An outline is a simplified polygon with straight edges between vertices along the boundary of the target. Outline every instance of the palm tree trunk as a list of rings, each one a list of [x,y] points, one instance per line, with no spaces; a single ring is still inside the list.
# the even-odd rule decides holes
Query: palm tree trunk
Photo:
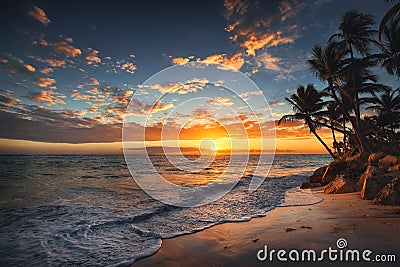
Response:
[[[347,143],[346,136],[347,138],[346,133],[346,123],[345,116],[343,113],[343,148],[344,156],[347,152],[347,148],[346,141]]]
[[[334,141],[333,142],[334,145],[333,146],[335,150],[340,157],[341,154],[340,149],[339,149],[335,134],[334,125],[333,126],[333,121],[331,121],[331,125],[332,129],[331,127],[332,136]]]
[[[360,104],[358,98],[358,93],[356,87],[355,89],[356,84],[355,85],[354,77],[353,66],[351,66],[352,72],[351,74],[352,78],[352,83],[353,90],[355,90],[355,96],[354,109],[355,117],[354,124],[352,123],[353,128],[356,135],[357,141],[359,144],[360,152],[361,156],[363,153],[364,155],[367,150],[364,139],[361,132],[361,127],[360,123],[361,119],[360,114]],[[354,61],[354,55],[353,51],[352,44],[353,43],[349,42],[349,47],[351,59],[352,64]]]
[[[320,137],[316,132],[314,129],[310,129],[311,131],[319,141],[325,148],[334,160],[336,159],[336,158],[332,151],[331,150],[326,144]]]

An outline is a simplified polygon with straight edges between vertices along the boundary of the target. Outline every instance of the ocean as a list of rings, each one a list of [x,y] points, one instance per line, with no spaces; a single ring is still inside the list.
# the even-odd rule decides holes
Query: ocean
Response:
[[[294,190],[315,169],[329,163],[332,159],[327,155],[276,155],[273,165],[267,177],[257,191],[249,193],[248,188],[251,178],[251,173],[257,162],[257,156],[250,156],[249,162],[243,162],[247,167],[246,172],[232,190],[219,200],[199,207],[185,208],[167,205],[151,198],[135,183],[128,170],[123,155],[0,155],[0,266],[74,266],[78,265],[95,266],[129,265],[139,258],[153,254],[160,248],[163,239],[191,233],[225,222],[246,221],[254,217],[264,216],[265,212],[281,205],[287,191]],[[229,157],[222,155],[217,157],[210,167],[196,175],[184,173],[168,165],[164,156],[152,156],[153,163],[158,166],[157,170],[173,183],[188,186],[195,186],[215,181],[221,174]],[[135,163],[139,169],[144,159],[142,155],[136,155]],[[297,198],[298,204],[312,204],[305,198]]]

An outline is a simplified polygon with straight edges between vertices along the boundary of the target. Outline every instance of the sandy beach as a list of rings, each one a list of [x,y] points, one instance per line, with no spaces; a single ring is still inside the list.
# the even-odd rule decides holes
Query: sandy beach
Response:
[[[400,208],[393,206],[381,206],[373,205],[371,201],[362,200],[359,193],[328,195],[316,190],[315,194],[324,200],[314,205],[278,207],[266,213],[265,217],[252,219],[248,222],[221,224],[197,233],[164,240],[160,250],[152,256],[137,261],[132,266],[269,266],[339,266],[347,266],[359,264],[363,266],[397,266],[400,259]],[[336,243],[339,238],[344,238],[347,242],[347,249],[371,250],[374,254],[395,254],[398,262],[376,262],[372,263],[362,262],[333,262],[326,260],[317,263],[303,262],[279,262],[275,256],[273,263],[268,261],[261,262],[257,258],[257,252],[267,244],[269,250],[289,249],[312,249],[319,251],[330,248],[336,249]],[[287,231],[286,227],[296,229]]]

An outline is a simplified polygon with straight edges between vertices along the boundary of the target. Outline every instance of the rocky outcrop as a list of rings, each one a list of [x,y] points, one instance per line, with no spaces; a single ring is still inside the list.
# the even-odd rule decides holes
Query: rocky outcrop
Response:
[[[303,182],[300,186],[300,189],[305,189],[316,188],[321,187],[321,184],[319,183],[310,183],[309,181],[305,181],[307,182]]]
[[[323,166],[325,167],[321,167],[314,171],[314,173],[310,176],[308,177],[308,181],[304,182],[300,185],[300,188],[303,189],[314,188],[321,187],[322,176],[323,176],[326,170],[327,166]]]
[[[322,185],[326,185],[335,179],[337,175],[344,171],[346,168],[346,162],[342,161],[334,161],[328,165],[322,177],[321,182]]]
[[[391,155],[387,155],[379,160],[378,165],[381,168],[387,169],[392,166],[399,162],[398,161],[397,157]]]
[[[390,172],[399,171],[400,169],[400,164],[396,163],[398,164],[393,165],[388,167],[387,171]]]
[[[377,167],[378,165],[379,160],[385,156],[385,153],[381,152],[377,152],[379,153],[374,153],[370,154],[369,158],[368,156],[368,161],[369,165],[371,165]]]
[[[355,192],[361,188],[360,194],[363,199],[373,200],[374,204],[393,205],[400,205],[400,157],[379,152],[380,153],[373,153],[368,156],[355,156],[340,160],[336,160],[325,167],[318,168],[308,179],[308,181],[302,184],[300,188],[312,188],[324,186],[324,192],[330,194],[335,194]]]
[[[324,192],[328,194],[336,194],[349,193],[358,191],[358,187],[355,181],[352,179],[345,177],[345,175],[338,175],[340,176],[336,176],[336,178],[327,185],[324,188]]]
[[[375,196],[377,194],[393,179],[393,177],[389,175],[372,175],[365,178],[361,191],[361,197],[364,199],[372,200]]]
[[[325,167],[321,167],[314,171],[314,172],[308,179],[309,183],[320,183],[325,172],[327,168],[327,166],[323,166]]]
[[[389,183],[374,197],[373,202],[374,204],[391,205],[400,205],[400,178],[398,177],[396,178],[395,178]]]
[[[358,183],[359,186],[362,187],[364,183],[365,180],[370,177],[375,176],[379,173],[381,176],[383,173],[384,172],[377,167],[370,165],[369,165],[362,175],[360,177]]]

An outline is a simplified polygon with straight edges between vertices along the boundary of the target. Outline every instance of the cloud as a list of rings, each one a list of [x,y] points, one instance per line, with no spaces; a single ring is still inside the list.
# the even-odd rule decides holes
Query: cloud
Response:
[[[59,41],[51,45],[54,46],[55,51],[68,57],[75,57],[82,54],[80,53],[82,53],[80,49],[76,48],[73,46],[64,41]]]
[[[25,64],[24,66],[27,71],[30,72],[35,72],[36,69],[32,66],[28,64]]]
[[[136,70],[137,68],[135,64],[131,62],[126,62],[121,65],[121,69],[127,71],[125,72],[131,73],[133,74]]]
[[[96,88],[94,88],[85,92],[96,95],[100,95],[102,93]]]
[[[34,101],[38,102],[42,102],[45,103],[46,106],[54,106],[58,104],[66,104],[66,102],[61,98],[65,98],[65,96],[56,92],[52,90],[42,90],[44,91],[30,93],[28,96],[28,97]]]
[[[217,63],[221,64],[226,65],[236,70],[239,70],[243,65],[245,61],[240,52],[238,52],[231,56],[227,56],[226,54],[217,54],[211,55],[200,61],[207,64],[213,63]]]
[[[265,52],[260,55],[257,56],[256,59],[257,60],[264,65],[265,69],[270,70],[276,71],[280,71],[281,69],[281,68],[278,64],[281,60],[282,59],[273,56],[266,52]]]
[[[90,83],[88,84],[95,86],[99,85],[99,81],[95,78],[90,78]]]
[[[294,14],[294,4],[288,3],[282,3],[278,6],[276,2],[266,1],[260,1],[254,2],[247,0],[230,0],[225,2],[225,8],[226,6],[225,16],[228,21],[227,31],[231,33],[230,39],[244,49],[248,57],[249,56],[255,56],[258,50],[264,50],[267,48],[286,44],[294,42],[298,35],[297,29],[291,27],[294,25],[284,24],[282,23],[280,14],[268,14],[268,11],[275,8],[284,12],[286,17]]]
[[[16,109],[12,112],[0,111],[0,118],[3,127],[0,127],[0,138],[27,140],[54,143],[72,143],[74,144],[83,143],[112,142],[121,141],[121,124],[101,124],[98,120],[91,118],[82,118],[78,117],[84,113],[68,110],[56,111],[32,105],[24,107],[26,109]],[[134,132],[139,130],[135,124],[131,124],[130,126]]]
[[[12,74],[31,74],[35,72],[36,68],[31,65],[26,63],[21,59],[14,56],[10,54],[6,54],[6,58],[1,59],[0,63],[2,63],[1,66],[3,68],[9,73]]]
[[[217,105],[221,105],[221,104],[229,106],[232,106],[233,104],[229,98],[217,96],[212,99],[207,101],[208,104]]]
[[[293,1],[285,0],[287,1],[282,1],[280,4],[279,9],[281,16],[281,21],[283,22],[289,18],[295,16],[300,10],[300,8],[305,4],[297,0],[291,0]]]
[[[44,88],[44,87],[48,87],[55,83],[56,81],[55,79],[49,78],[40,78],[35,82],[34,83],[38,86]]]
[[[269,103],[272,107],[277,106],[281,106],[287,104],[281,101],[272,101],[274,102],[269,102]]]
[[[179,57],[177,58],[173,58],[172,61],[173,64],[183,64],[188,62],[191,60],[188,58]]]
[[[150,105],[143,102],[135,98],[131,99],[131,103],[127,109],[126,108],[126,113],[130,115],[139,116],[146,116],[150,113],[155,113],[173,108],[174,106],[172,103],[162,104],[160,100],[157,101],[154,105]]]
[[[86,56],[87,64],[91,65],[94,64],[101,63],[101,59],[98,56],[99,51],[95,50],[91,50],[90,54]]]
[[[226,16],[229,17],[233,14],[236,13],[242,15],[244,15],[248,9],[249,7],[249,6],[248,2],[240,0],[225,0],[224,3],[224,5],[226,9]]]
[[[239,93],[239,97],[244,98],[251,96],[257,96],[262,94],[262,93],[261,89],[260,91],[251,91],[240,94]]]
[[[53,69],[48,67],[43,69],[39,72],[43,74],[48,74],[54,71],[53,70]]]
[[[2,94],[0,92],[0,110],[3,109],[2,106],[8,108],[16,104],[19,104],[23,102],[20,99],[14,98],[8,95]]]
[[[293,43],[295,39],[294,37],[283,37],[281,36],[282,32],[270,33],[266,33],[262,35],[257,34],[253,32],[245,37],[244,41],[240,43],[240,46],[245,48],[248,55],[252,55],[255,56],[256,51],[261,49],[265,47],[271,47],[276,46],[282,44]]]
[[[36,6],[34,6],[31,8],[33,9],[28,11],[28,15],[29,15],[46,26],[51,22],[44,10]]]
[[[170,82],[163,84],[157,84],[147,85],[152,89],[159,90],[160,93],[164,94],[168,93],[171,94],[175,93],[180,94],[185,94],[195,92],[198,90],[202,90],[205,85],[210,82],[206,79],[202,78],[202,79],[195,78],[193,79],[188,80],[185,82]]]
[[[78,90],[74,89],[73,91],[72,89],[71,98],[74,100],[92,100],[97,98],[96,96],[90,95],[85,95],[81,94]]]
[[[232,69],[239,70],[244,65],[245,61],[243,57],[242,53],[238,52],[239,53],[236,53],[231,56],[229,56],[225,54],[215,54],[208,56],[207,57],[203,59],[199,58],[196,59],[197,62],[201,62],[207,64],[216,64],[216,63],[225,65],[231,67],[227,69],[229,69],[234,68]],[[189,56],[191,57],[183,58],[185,57],[172,58],[172,63],[175,64],[183,64],[188,62],[194,58],[193,56]]]
[[[65,60],[53,59],[45,59],[44,61],[49,65],[52,67],[60,67],[66,64],[66,61]]]

